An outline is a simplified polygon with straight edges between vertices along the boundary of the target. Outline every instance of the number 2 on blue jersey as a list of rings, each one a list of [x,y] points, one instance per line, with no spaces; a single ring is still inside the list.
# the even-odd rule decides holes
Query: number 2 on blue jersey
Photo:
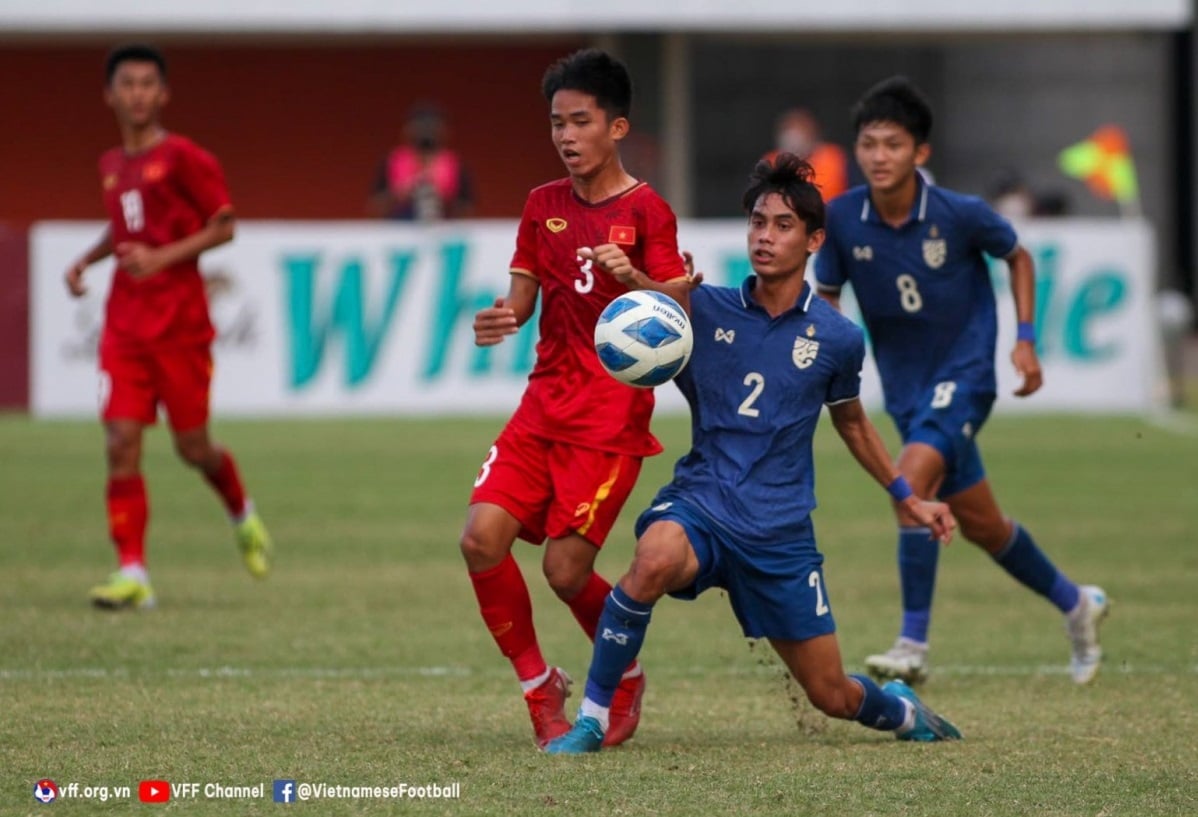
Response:
[[[751,387],[751,391],[738,408],[738,414],[750,417],[758,417],[761,411],[753,405],[764,390],[765,384],[765,379],[763,375],[757,372],[750,372],[745,377],[743,381],[743,385]]]

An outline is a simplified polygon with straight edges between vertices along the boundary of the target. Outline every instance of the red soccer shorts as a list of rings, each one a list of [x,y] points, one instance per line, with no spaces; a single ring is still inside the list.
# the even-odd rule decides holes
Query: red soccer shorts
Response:
[[[100,407],[103,420],[131,419],[147,425],[155,423],[159,404],[165,407],[172,428],[176,431],[187,431],[206,424],[209,417],[209,397],[213,366],[210,345],[206,343],[182,345],[128,344],[102,342],[100,346]]]
[[[557,539],[576,533],[601,548],[639,476],[642,457],[607,452],[549,439],[515,429],[508,425],[491,448],[480,469],[470,503],[490,503],[502,507],[520,521],[523,527],[519,537],[535,544],[541,544],[546,538]]]

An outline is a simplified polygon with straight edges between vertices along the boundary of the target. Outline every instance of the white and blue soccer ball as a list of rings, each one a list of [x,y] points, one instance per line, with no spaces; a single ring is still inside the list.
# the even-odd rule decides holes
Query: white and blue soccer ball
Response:
[[[595,346],[600,361],[608,373],[621,382],[636,387],[651,388],[668,382],[686,366],[693,348],[693,335],[689,319],[680,305],[669,296],[648,290],[636,290],[624,294],[613,300],[602,312],[595,327]]]

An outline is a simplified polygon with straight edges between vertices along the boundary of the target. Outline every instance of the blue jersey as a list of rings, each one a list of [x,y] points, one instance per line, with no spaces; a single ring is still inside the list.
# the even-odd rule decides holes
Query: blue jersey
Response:
[[[996,390],[994,364],[997,329],[995,298],[984,253],[1003,259],[1016,250],[1018,239],[1011,225],[980,199],[928,185],[919,179],[916,199],[908,221],[896,228],[884,223],[871,203],[867,186],[856,187],[828,204],[825,242],[815,261],[816,279],[821,288],[837,289],[849,281],[871,337],[888,411],[901,428],[924,404],[931,388],[947,381],[992,400]]]
[[[683,495],[737,541],[755,546],[812,539],[810,515],[815,506],[812,440],[822,406],[858,398],[864,347],[863,332],[805,286],[795,306],[774,319],[750,297],[757,278],[751,276],[740,288],[701,286],[691,293],[691,317],[696,345],[689,363],[675,381],[690,405],[692,420],[692,449],[676,463],[674,481],[664,491]]]

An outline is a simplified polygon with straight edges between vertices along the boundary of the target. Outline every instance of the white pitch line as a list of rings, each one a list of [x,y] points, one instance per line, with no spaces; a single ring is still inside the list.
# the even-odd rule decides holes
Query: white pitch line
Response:
[[[1145,421],[1150,425],[1165,431],[1187,436],[1198,436],[1198,417],[1175,410],[1165,410],[1156,412],[1152,412],[1145,416]]]
[[[132,670],[125,668],[97,668],[33,669],[11,668],[0,669],[0,682],[68,681],[73,680],[124,680],[160,677],[180,679],[219,680],[248,678],[314,680],[372,680],[392,678],[431,677],[437,678],[505,677],[509,674],[505,667],[479,672],[466,667],[443,666],[339,667],[273,667],[261,668],[223,666],[204,668],[175,668]],[[1063,665],[936,665],[931,669],[934,675],[956,677],[1024,677],[1065,675],[1070,670]],[[713,669],[709,667],[657,667],[652,671],[655,676],[668,678],[673,677],[763,676],[778,673],[779,666],[753,666]],[[1198,675],[1198,665],[1176,666],[1125,664],[1111,664],[1102,666],[1102,674],[1134,676],[1181,676]]]

